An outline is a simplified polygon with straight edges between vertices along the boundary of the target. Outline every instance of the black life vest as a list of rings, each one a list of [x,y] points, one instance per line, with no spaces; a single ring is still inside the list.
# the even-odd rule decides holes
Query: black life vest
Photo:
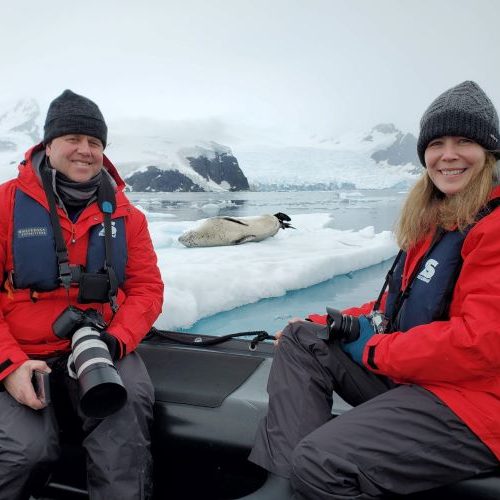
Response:
[[[402,253],[392,275],[389,279],[389,289],[386,302],[385,315],[388,320],[387,332],[400,331],[404,332],[414,327],[436,321],[449,319],[449,310],[455,285],[462,267],[461,250],[465,239],[473,224],[461,232],[457,230],[440,233],[415,269],[405,290],[401,290],[406,253]],[[500,198],[495,198],[488,203],[485,209],[480,212],[476,219],[476,223],[500,205]]]
[[[16,288],[23,289],[27,288],[38,291],[50,291],[61,287],[55,245],[54,233],[49,214],[45,208],[18,188],[15,195],[13,242],[13,283]],[[124,218],[120,217],[112,220],[113,256],[113,266],[120,286],[125,278],[125,269],[127,258],[127,250]],[[92,227],[89,234],[85,272],[97,272],[102,269],[105,261],[105,247],[104,228],[102,223]]]

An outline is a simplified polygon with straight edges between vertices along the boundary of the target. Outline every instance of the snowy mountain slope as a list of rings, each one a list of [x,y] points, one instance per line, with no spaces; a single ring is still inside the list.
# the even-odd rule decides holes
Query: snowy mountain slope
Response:
[[[336,138],[309,138],[301,146],[285,147],[245,145],[245,138],[234,139],[237,146],[230,148],[220,143],[231,139],[227,132],[220,133],[225,128],[209,120],[196,122],[156,121],[148,119],[131,119],[109,124],[108,146],[106,152],[123,175],[139,174],[141,189],[164,190],[151,185],[143,175],[149,167],[157,167],[150,178],[175,176],[181,188],[171,190],[187,190],[224,191],[244,189],[248,178],[251,189],[262,190],[360,188],[383,188],[411,184],[419,173],[418,160],[412,159],[408,152],[414,150],[412,142],[417,140],[410,134],[404,134],[391,124],[378,125],[368,132],[351,132]],[[43,118],[38,104],[33,100],[26,100],[0,110],[0,182],[16,175],[18,164],[26,150],[41,139]]]
[[[242,189],[248,189],[248,183],[230,149],[210,139],[210,126],[207,131],[194,127],[191,131],[188,124],[178,128],[175,123],[159,122],[148,120],[128,120],[114,126],[110,124],[106,153],[124,177],[136,171],[144,187],[144,174],[151,165],[162,171],[169,171],[173,176],[177,185],[182,185],[184,181],[196,191],[226,191]],[[22,159],[25,151],[42,139],[43,121],[38,104],[33,100],[19,102],[11,106],[4,112],[0,108],[0,182],[16,176],[17,166]],[[144,190],[176,190],[178,189],[156,189],[147,184],[148,178]]]
[[[39,124],[40,118],[40,108],[35,100],[25,100],[19,102],[11,108],[0,115],[0,130],[2,133],[2,137],[11,135],[13,138],[22,139],[26,136],[33,141],[37,141],[40,137],[40,128]]]
[[[402,155],[398,145],[402,144],[406,151],[414,140],[416,152],[416,138],[410,134],[404,134],[391,124],[381,124],[376,126],[369,133],[355,132],[349,133],[337,138],[311,138],[309,146],[280,148],[273,147],[243,148],[235,148],[235,153],[252,187],[257,190],[286,189],[330,189],[350,187],[361,189],[380,189],[413,183],[420,171],[416,154],[412,157],[402,156],[409,160],[403,165],[395,164],[392,159]]]
[[[32,145],[40,140],[41,136],[40,115],[40,109],[36,101],[32,100],[23,100],[4,110],[0,109],[0,181],[6,180],[13,177],[17,174],[17,166],[19,162],[23,157],[24,152]]]

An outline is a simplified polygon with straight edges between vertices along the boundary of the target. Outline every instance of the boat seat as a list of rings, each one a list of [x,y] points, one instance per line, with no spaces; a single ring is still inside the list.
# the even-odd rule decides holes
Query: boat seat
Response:
[[[448,498],[455,500],[500,500],[500,468],[493,473],[461,481],[451,485],[410,495],[395,497],[397,498],[410,500],[442,500]],[[237,500],[293,500],[293,493],[289,481],[270,473],[263,485],[256,491],[246,496],[242,497]]]
[[[266,480],[262,486],[256,491],[238,499],[239,500],[288,500],[293,498],[293,492],[289,480],[269,473]]]
[[[415,495],[406,496],[406,498],[426,500],[435,500],[447,498],[451,498],[455,500],[500,500],[500,467],[495,472],[460,481],[456,483]]]

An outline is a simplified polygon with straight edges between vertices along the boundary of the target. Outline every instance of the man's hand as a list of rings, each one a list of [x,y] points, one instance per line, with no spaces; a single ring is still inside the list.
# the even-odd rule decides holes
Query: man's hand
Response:
[[[46,405],[41,402],[36,396],[32,383],[32,378],[34,370],[50,373],[51,371],[45,361],[39,360],[27,360],[19,367],[7,376],[3,381],[4,386],[6,390],[16,401],[33,409],[38,410],[43,409]]]
[[[106,331],[102,331],[100,335],[100,339],[105,343],[108,349],[111,359],[115,362],[121,359],[125,354],[125,347],[115,336],[111,334]]]
[[[275,332],[275,338],[274,345],[277,346],[278,346],[281,338],[283,334],[283,330],[282,330]],[[288,324],[291,324],[302,321],[306,321],[302,318],[294,317],[288,321]]]

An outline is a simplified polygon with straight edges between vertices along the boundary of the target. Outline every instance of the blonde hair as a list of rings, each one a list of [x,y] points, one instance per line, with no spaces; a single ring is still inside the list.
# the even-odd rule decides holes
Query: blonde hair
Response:
[[[451,196],[446,196],[438,190],[430,178],[426,169],[419,180],[411,190],[404,204],[395,229],[396,239],[401,249],[406,250],[423,238],[431,234],[438,226],[448,230],[456,228],[462,231],[470,224],[474,222],[475,217],[479,211],[487,202],[494,184],[498,182],[497,161],[493,154],[486,152],[484,167],[471,179],[466,189]]]

